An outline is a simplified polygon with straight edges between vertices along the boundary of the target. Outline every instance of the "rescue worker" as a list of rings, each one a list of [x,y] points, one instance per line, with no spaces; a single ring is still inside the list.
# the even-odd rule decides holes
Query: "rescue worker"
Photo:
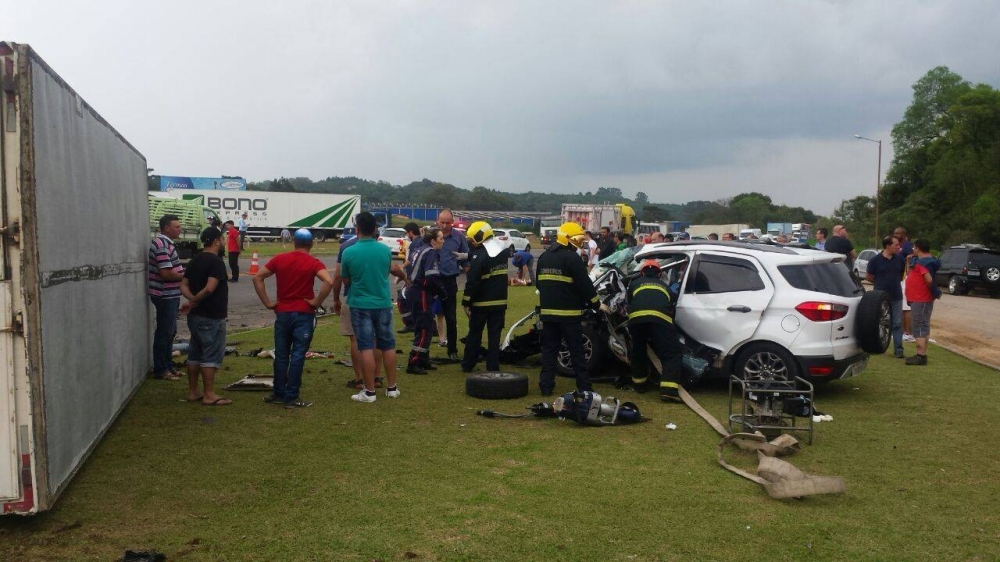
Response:
[[[587,274],[587,267],[580,258],[578,253],[584,243],[585,234],[583,229],[578,223],[566,222],[557,231],[556,240],[538,259],[535,278],[540,296],[540,318],[542,322],[542,367],[539,384],[543,396],[550,396],[554,391],[557,368],[557,355],[562,341],[566,342],[578,391],[592,391],[584,353],[582,326],[584,308],[598,309],[599,301],[594,286]]]
[[[409,222],[404,227],[405,231],[405,235],[409,243],[406,249],[407,254],[403,267],[408,279],[413,267],[413,254],[424,244],[419,226],[413,222]],[[409,303],[407,302],[406,297],[405,286],[398,291],[397,305],[404,327],[396,332],[399,333],[407,333],[415,331]]]
[[[659,387],[661,399],[679,399],[678,381],[682,365],[683,349],[673,324],[673,320],[668,313],[672,300],[668,287],[660,278],[660,263],[654,259],[646,259],[640,266],[641,275],[629,284],[626,300],[628,307],[628,326],[632,345],[630,362],[632,373],[632,386],[638,392],[643,394],[648,388],[649,365],[647,351],[647,344],[659,359],[662,370]]]
[[[410,374],[423,375],[437,368],[430,362],[429,349],[432,336],[434,319],[431,310],[431,304],[435,294],[445,298],[445,287],[439,271],[439,251],[443,246],[444,238],[440,229],[434,228],[423,234],[423,243],[412,255],[412,268],[408,276],[410,283],[406,290],[406,299],[409,303],[414,326],[414,337],[408,361],[406,372]]]
[[[469,328],[464,355],[461,365],[463,371],[469,373],[474,369],[479,359],[484,326],[487,330],[488,340],[486,362],[486,370],[499,371],[500,341],[504,324],[508,292],[508,249],[495,237],[491,225],[483,221],[477,221],[470,226],[466,233],[471,251],[469,256],[470,266],[466,276],[466,283],[462,300],[462,304],[469,318]]]

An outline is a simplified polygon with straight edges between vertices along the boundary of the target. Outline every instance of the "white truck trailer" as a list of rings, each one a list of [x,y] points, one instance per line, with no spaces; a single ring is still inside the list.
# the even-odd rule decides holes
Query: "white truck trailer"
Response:
[[[198,203],[215,211],[223,222],[231,220],[237,224],[243,213],[247,213],[248,238],[278,238],[283,229],[294,230],[307,227],[313,234],[315,240],[321,242],[329,238],[339,237],[343,229],[353,225],[352,220],[361,210],[361,198],[356,195],[261,191],[230,191],[183,189],[171,189],[160,194]]]
[[[146,292],[147,253],[149,242],[145,159],[27,45],[0,41],[0,182],[0,389],[0,505],[4,514],[33,514],[51,507],[140,385],[151,364],[150,307]]]
[[[621,231],[627,234],[632,234],[636,227],[636,218],[634,210],[629,205],[619,204],[567,204],[562,204],[561,213],[563,222],[575,222],[596,235],[602,227],[607,227],[612,231]]]

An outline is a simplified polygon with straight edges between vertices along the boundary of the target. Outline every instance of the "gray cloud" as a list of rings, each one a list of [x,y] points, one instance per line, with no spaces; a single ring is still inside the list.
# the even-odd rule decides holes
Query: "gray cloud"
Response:
[[[279,7],[265,2],[78,3],[47,1],[14,4],[0,23],[1,38],[31,43],[52,66],[147,156],[159,173],[196,175],[239,174],[257,180],[283,175],[355,175],[401,183],[428,177],[470,188],[480,184],[504,190],[588,191],[607,184],[667,202],[730,197],[748,189],[767,193],[777,201],[828,213],[842,199],[874,190],[875,146],[852,139],[855,132],[885,140],[883,172],[889,160],[888,132],[911,100],[911,84],[933,66],[945,64],[971,81],[999,85],[1000,6],[993,2],[650,2],[294,2]]]

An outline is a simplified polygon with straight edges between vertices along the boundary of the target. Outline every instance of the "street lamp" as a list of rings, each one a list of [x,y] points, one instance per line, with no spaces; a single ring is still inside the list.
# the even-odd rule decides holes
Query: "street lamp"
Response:
[[[882,141],[868,138],[856,134],[853,136],[857,139],[877,143],[878,145],[878,161],[875,206],[875,243],[878,244],[880,240],[879,231],[879,200],[881,176],[881,155]]]

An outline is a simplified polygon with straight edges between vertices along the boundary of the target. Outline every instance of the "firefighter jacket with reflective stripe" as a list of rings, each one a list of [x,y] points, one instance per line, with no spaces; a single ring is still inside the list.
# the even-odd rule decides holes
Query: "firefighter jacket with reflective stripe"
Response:
[[[657,277],[640,276],[634,279],[629,285],[626,300],[628,307],[628,324],[655,323],[673,323],[672,319],[668,314],[671,302],[670,294],[666,285]]]
[[[551,245],[537,260],[536,281],[540,297],[540,317],[542,321],[553,322],[580,322],[585,308],[598,309],[599,303],[595,288],[588,275],[586,266],[575,249],[556,243]]]
[[[447,294],[439,269],[439,252],[429,245],[423,245],[411,256],[414,261],[412,269],[408,276],[411,286],[417,287],[431,295],[443,296]]]
[[[507,260],[508,254],[506,250],[491,258],[484,247],[480,245],[471,251],[469,257],[469,269],[466,275],[466,283],[462,300],[462,307],[473,307],[477,309],[506,309],[507,305],[508,285],[508,267]]]

